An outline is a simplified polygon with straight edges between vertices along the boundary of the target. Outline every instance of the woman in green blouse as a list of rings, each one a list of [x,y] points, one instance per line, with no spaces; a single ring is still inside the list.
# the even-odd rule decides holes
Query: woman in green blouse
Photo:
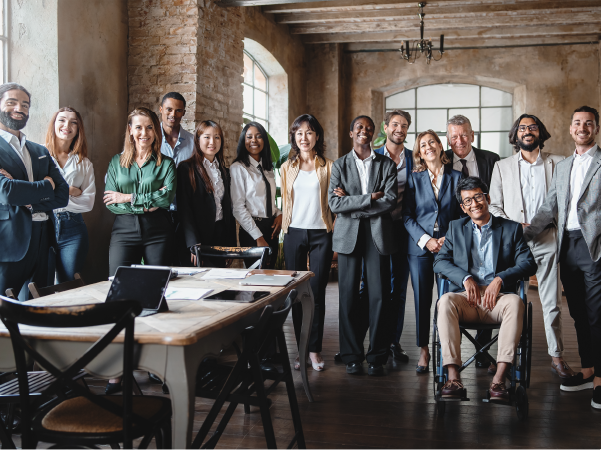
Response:
[[[169,265],[173,234],[173,228],[168,210],[176,192],[176,168],[173,160],[161,154],[160,149],[162,141],[160,123],[155,113],[146,108],[140,107],[129,113],[123,152],[113,157],[109,164],[104,199],[107,208],[116,215],[112,232],[109,253],[110,275],[114,275],[118,267],[141,263],[142,257],[147,265]]]

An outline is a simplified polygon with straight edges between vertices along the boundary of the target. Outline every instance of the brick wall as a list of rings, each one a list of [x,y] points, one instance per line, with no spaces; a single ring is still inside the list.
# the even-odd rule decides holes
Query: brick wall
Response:
[[[128,0],[129,32],[128,77],[129,111],[138,106],[145,106],[158,112],[161,97],[168,91],[181,92],[187,102],[187,111],[182,122],[185,129],[192,131],[197,123],[206,119],[213,119],[222,126],[225,136],[226,154],[230,163],[234,156],[242,119],[242,90],[244,19],[239,8],[222,8],[216,5],[213,0]]]

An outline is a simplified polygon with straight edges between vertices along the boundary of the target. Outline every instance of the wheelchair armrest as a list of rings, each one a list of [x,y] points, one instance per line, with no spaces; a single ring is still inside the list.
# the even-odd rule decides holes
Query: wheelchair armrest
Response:
[[[447,277],[440,273],[438,273],[437,272],[436,277],[442,280],[446,280],[448,281],[449,279]]]

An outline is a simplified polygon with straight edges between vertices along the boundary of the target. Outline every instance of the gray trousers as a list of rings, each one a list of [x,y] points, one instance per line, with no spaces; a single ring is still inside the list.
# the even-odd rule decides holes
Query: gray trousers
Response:
[[[549,355],[553,357],[562,357],[564,349],[562,329],[562,324],[561,311],[562,307],[561,300],[561,288],[559,274],[559,258],[557,250],[557,228],[551,228],[544,231],[536,237],[536,239],[528,243],[535,260],[538,267],[536,275],[538,282],[538,290],[543,312],[543,317]]]

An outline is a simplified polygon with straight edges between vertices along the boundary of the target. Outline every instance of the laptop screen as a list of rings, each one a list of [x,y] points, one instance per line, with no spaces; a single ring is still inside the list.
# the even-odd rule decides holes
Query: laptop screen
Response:
[[[125,300],[135,300],[139,302],[143,309],[148,309],[155,310],[159,308],[161,300],[170,278],[170,269],[153,269],[126,267],[119,267],[115,275],[107,296],[106,302]]]

